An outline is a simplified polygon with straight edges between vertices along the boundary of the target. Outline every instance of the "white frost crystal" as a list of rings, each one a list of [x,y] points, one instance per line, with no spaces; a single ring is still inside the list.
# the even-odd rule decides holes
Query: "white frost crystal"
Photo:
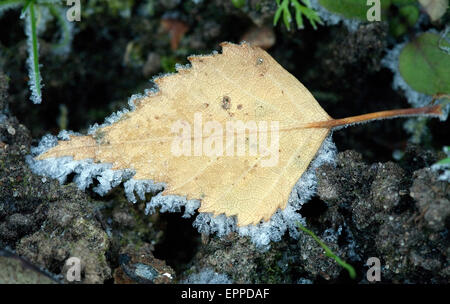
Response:
[[[382,59],[381,64],[386,67],[392,71],[394,75],[392,87],[395,90],[402,90],[404,93],[406,98],[410,104],[414,107],[421,107],[429,105],[433,97],[416,91],[408,85],[401,75],[399,68],[399,60],[400,54],[407,42],[405,42],[395,46],[393,49],[388,51],[386,56]]]

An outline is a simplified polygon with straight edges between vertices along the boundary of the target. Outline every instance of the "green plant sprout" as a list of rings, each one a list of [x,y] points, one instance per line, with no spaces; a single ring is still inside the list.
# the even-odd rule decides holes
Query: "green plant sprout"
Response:
[[[314,29],[318,29],[316,23],[323,25],[323,23],[316,11],[311,6],[310,0],[276,0],[278,7],[276,12],[274,16],[273,25],[276,26],[282,14],[283,14],[283,21],[287,29],[290,30],[290,24],[292,20],[292,16],[289,10],[289,5],[293,6],[295,10],[295,18],[298,29],[304,29],[303,15],[308,19]],[[301,4],[300,1],[303,3],[305,4]]]
[[[325,255],[335,260],[339,265],[347,270],[349,274],[350,278],[355,279],[356,277],[356,273],[353,267],[349,264],[344,261],[335,254],[326,246],[324,242],[319,239],[313,232],[309,230],[299,223],[297,223],[299,229],[308,234],[325,250]]]
[[[27,38],[28,51],[29,55],[27,61],[29,72],[29,83],[31,94],[30,99],[35,104],[40,104],[42,101],[42,77],[40,72],[39,55],[39,49],[38,34],[45,29],[45,25],[49,17],[55,18],[62,28],[61,41],[53,45],[53,51],[61,55],[67,53],[70,49],[72,38],[72,24],[65,19],[63,10],[55,5],[62,2],[58,0],[0,0],[0,15],[8,9],[12,9],[22,7],[22,10],[20,18],[25,20],[25,31]]]

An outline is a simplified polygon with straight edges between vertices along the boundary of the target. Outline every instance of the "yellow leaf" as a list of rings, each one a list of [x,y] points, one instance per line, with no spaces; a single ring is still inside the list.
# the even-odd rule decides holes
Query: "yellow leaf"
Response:
[[[430,17],[431,21],[435,21],[440,19],[445,13],[448,8],[449,4],[449,0],[419,0],[419,2],[424,8],[427,13]]]
[[[94,134],[85,136],[73,136],[67,141],[59,141],[58,145],[37,157],[43,159],[70,156],[76,160],[91,159],[95,162],[110,163],[114,170],[131,169],[136,172],[133,179],[166,183],[163,194],[185,196],[189,199],[202,199],[199,211],[217,215],[236,216],[238,227],[269,220],[278,209],[285,209],[293,187],[305,171],[333,127],[380,118],[423,113],[440,114],[440,106],[434,106],[429,108],[388,111],[335,120],[326,113],[306,88],[262,49],[245,44],[222,43],[222,54],[189,57],[192,67],[188,69],[178,68],[178,73],[155,79],[160,91],[137,100],[136,108],[111,125],[99,128]]]

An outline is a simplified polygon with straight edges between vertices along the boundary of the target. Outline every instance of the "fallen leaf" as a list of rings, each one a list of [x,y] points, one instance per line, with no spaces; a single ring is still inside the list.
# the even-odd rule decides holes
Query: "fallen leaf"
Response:
[[[419,3],[422,5],[426,12],[430,17],[431,21],[436,21],[440,19],[446,12],[449,6],[449,1],[447,0],[419,0]]]
[[[236,216],[238,226],[257,224],[262,220],[267,221],[279,209],[285,208],[293,186],[306,170],[332,128],[373,119],[416,114],[441,114],[440,106],[414,109],[386,111],[342,119],[332,119],[320,106],[311,94],[297,79],[284,69],[264,50],[245,44],[222,43],[222,54],[189,57],[192,67],[188,69],[178,67],[178,73],[154,79],[160,90],[137,101],[134,111],[128,113],[112,125],[99,128],[94,134],[85,136],[71,136],[69,141],[59,141],[58,145],[40,155],[37,159],[70,156],[76,160],[91,159],[96,162],[111,163],[113,169],[132,169],[136,172],[133,179],[150,180],[167,184],[162,194],[185,196],[189,199],[201,199],[200,212],[207,212],[216,215]],[[247,124],[258,123],[258,133],[255,129],[232,132],[233,136],[242,138],[242,146],[228,139],[228,134],[218,132],[219,126],[240,122]],[[173,146],[176,141],[187,145],[193,155],[178,155]],[[216,153],[214,149],[221,145],[231,155]],[[238,156],[236,148],[245,147],[246,154]],[[202,135],[197,128],[199,116],[202,120]],[[271,144],[276,142],[276,124],[279,128],[278,146]],[[264,147],[252,155],[248,150]],[[268,166],[267,163],[276,156],[276,163]],[[205,132],[208,122],[215,126]],[[265,137],[268,144],[264,146],[260,141]],[[258,146],[253,139],[256,132],[258,137]],[[187,126],[194,131],[185,134]],[[179,126],[185,126],[180,133]],[[268,129],[261,128],[265,124]]]

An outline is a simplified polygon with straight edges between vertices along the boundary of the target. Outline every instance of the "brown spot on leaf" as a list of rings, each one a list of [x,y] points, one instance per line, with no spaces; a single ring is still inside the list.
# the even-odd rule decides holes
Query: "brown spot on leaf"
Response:
[[[225,110],[229,110],[231,107],[231,98],[228,96],[223,96],[221,103],[222,108]]]

